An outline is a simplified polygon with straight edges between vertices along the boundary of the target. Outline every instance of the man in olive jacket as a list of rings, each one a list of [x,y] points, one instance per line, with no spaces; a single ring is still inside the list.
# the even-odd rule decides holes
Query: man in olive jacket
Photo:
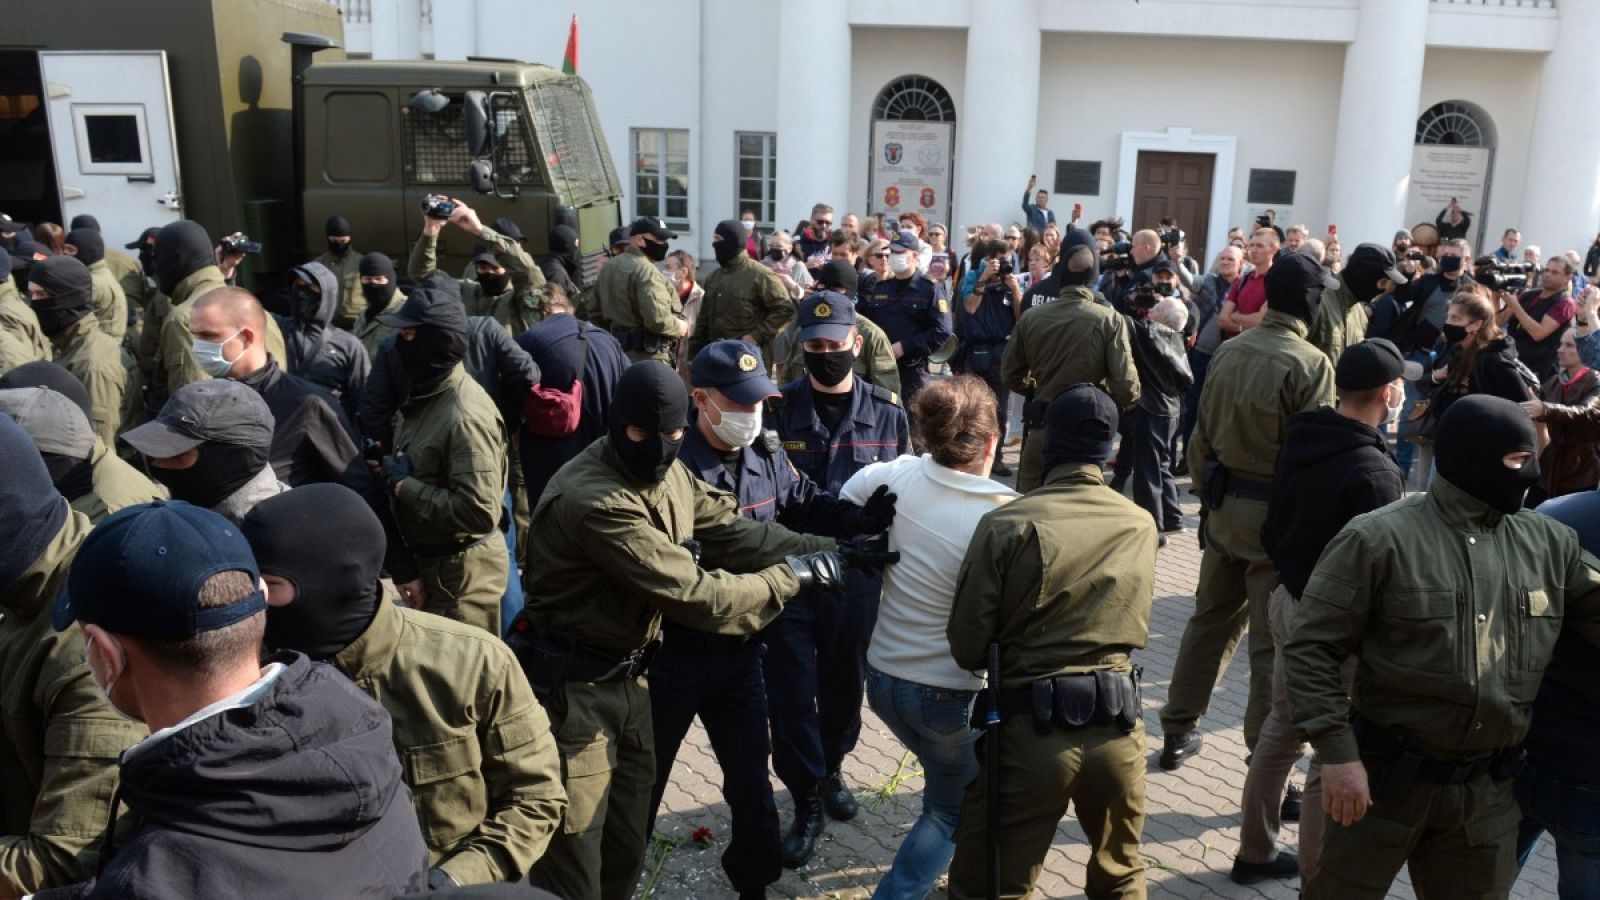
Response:
[[[689,324],[683,316],[682,303],[657,266],[667,255],[668,241],[677,237],[660,219],[645,217],[637,220],[629,227],[630,243],[624,252],[614,255],[601,272],[594,288],[598,298],[600,314],[633,362],[651,358],[672,365],[677,357],[679,343],[689,330]]]
[[[108,446],[113,446],[122,421],[122,406],[127,379],[118,341],[101,330],[92,310],[92,280],[87,268],[72,256],[56,256],[37,261],[30,269],[29,286],[32,307],[54,348],[54,361],[77,377],[88,390],[91,408],[91,419],[97,436]]]
[[[566,808],[560,762],[547,717],[507,645],[482,630],[386,602],[378,579],[384,562],[382,525],[360,496],[339,484],[312,484],[261,502],[241,525],[267,583],[269,609],[264,643],[271,649],[293,649],[338,668],[384,707],[393,721],[393,737],[429,851],[429,883],[434,888],[519,880],[543,853]]]
[[[395,519],[420,572],[420,608],[501,635],[500,603],[509,575],[509,559],[501,538],[502,499],[507,485],[507,451],[501,417],[492,399],[467,373],[462,363],[467,347],[467,314],[461,302],[446,292],[420,288],[412,292],[398,313],[379,317],[383,323],[398,330],[393,348],[410,382],[409,395],[400,406],[393,453],[382,460],[382,470],[390,491]]]
[[[692,360],[706,344],[722,339],[739,339],[764,351],[795,317],[795,306],[782,284],[768,267],[750,258],[745,250],[745,232],[739,220],[724,220],[716,226],[713,238],[713,250],[720,267],[708,276],[704,284],[704,295],[684,360]]]
[[[121,508],[166,498],[166,490],[112,452],[94,434],[84,410],[69,395],[44,387],[7,388],[0,384],[0,413],[8,415],[31,436],[58,491],[94,525]],[[81,386],[76,393],[83,396]]]
[[[455,200],[455,209],[447,220],[424,216],[422,234],[414,245],[408,260],[408,273],[415,282],[424,283],[437,271],[437,238],[447,222],[476,237],[478,248],[472,259],[476,277],[458,281],[460,295],[469,316],[486,316],[494,318],[514,337],[539,321],[537,292],[547,284],[542,271],[517,242],[482,223],[476,212],[459,200]]]
[[[69,564],[91,527],[87,517],[72,510],[52,485],[49,474],[28,436],[5,415],[0,418],[0,550],[0,896],[17,896],[81,881],[94,874],[99,836],[108,821],[120,752],[146,735],[146,728],[113,712],[95,685],[85,664],[82,639],[77,625],[59,634],[52,628],[49,607],[65,587]]]

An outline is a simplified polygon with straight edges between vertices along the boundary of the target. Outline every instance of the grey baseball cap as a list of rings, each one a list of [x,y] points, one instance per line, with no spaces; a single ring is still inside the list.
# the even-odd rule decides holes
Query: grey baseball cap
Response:
[[[0,390],[0,413],[8,415],[30,435],[40,452],[81,460],[89,457],[94,447],[95,437],[87,416],[73,401],[61,393],[42,387],[25,387]]]
[[[121,438],[143,455],[157,459],[177,456],[208,441],[243,446],[270,446],[274,429],[274,419],[265,402],[255,390],[239,382],[222,378],[188,384],[172,394],[155,419],[124,433]]]

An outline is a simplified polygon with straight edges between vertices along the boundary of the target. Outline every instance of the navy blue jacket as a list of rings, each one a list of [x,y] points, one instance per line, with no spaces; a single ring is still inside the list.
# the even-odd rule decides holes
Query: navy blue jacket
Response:
[[[764,435],[753,444],[740,450],[742,470],[737,481],[727,471],[720,452],[711,446],[692,423],[685,436],[678,458],[700,479],[713,487],[734,494],[743,517],[760,522],[776,521],[794,531],[835,536],[849,536],[855,533],[859,508],[818,489],[816,483],[796,467],[781,447],[767,448]]]
[[[855,377],[850,412],[839,424],[837,433],[830,434],[815,412],[812,387],[808,379],[802,379],[781,388],[781,400],[773,404],[773,419],[782,441],[782,448],[798,469],[830,494],[837,496],[845,482],[860,469],[873,462],[891,460],[910,451],[908,423],[905,413],[894,400],[892,392]]]
[[[857,311],[884,330],[891,343],[900,343],[904,352],[898,361],[901,369],[924,364],[927,356],[942,346],[952,334],[951,316],[948,301],[937,298],[933,282],[918,273],[908,279],[884,278],[862,291]]]

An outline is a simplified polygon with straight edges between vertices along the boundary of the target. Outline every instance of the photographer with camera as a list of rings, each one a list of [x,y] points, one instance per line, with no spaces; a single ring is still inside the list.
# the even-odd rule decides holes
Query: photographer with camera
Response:
[[[1000,362],[1021,310],[1022,292],[1008,245],[998,242],[985,242],[978,251],[982,259],[975,288],[958,307],[954,328],[960,339],[960,347],[950,361],[953,371],[975,376],[983,381],[994,394],[998,410],[1008,409],[1010,393],[1001,376]],[[1010,476],[1012,470],[996,456],[991,472],[999,476]],[[1000,418],[1000,446],[1005,446],[1007,426],[1006,417]]]
[[[1117,456],[1118,468],[1132,470],[1134,502],[1151,515],[1161,535],[1159,545],[1166,546],[1165,533],[1181,530],[1181,509],[1173,472],[1173,449],[1184,397],[1194,382],[1185,349],[1184,332],[1189,313],[1178,292],[1178,275],[1171,260],[1161,260],[1149,276],[1142,275],[1132,295],[1134,313],[1129,319],[1133,355],[1141,386],[1141,396]]]
[[[1164,253],[1174,264],[1179,281],[1185,295],[1192,295],[1201,276],[1199,263],[1187,254],[1186,233],[1178,227],[1176,219],[1171,217],[1164,217],[1158,230]]]
[[[1135,232],[1129,242],[1112,245],[1102,256],[1101,267],[1106,273],[1101,279],[1098,290],[1110,303],[1113,309],[1124,315],[1131,315],[1129,297],[1140,273],[1149,273],[1157,260],[1167,258],[1162,254],[1163,240],[1155,230],[1145,229]]]
[[[476,238],[483,248],[473,256],[476,278],[459,280],[459,292],[469,316],[489,316],[504,325],[513,337],[539,321],[535,291],[544,287],[546,280],[541,269],[516,241],[482,223],[476,212],[459,199],[430,194],[423,202],[422,231],[410,254],[407,268],[409,277],[420,284],[438,269],[436,262],[437,239],[446,224],[452,224]]]
[[[1551,258],[1540,271],[1540,287],[1519,293],[1502,289],[1498,295],[1503,306],[1496,319],[1515,343],[1518,358],[1542,381],[1554,375],[1558,369],[1557,354],[1561,331],[1574,318],[1576,307],[1569,288],[1575,268],[1570,261],[1560,254]]]
[[[1273,228],[1263,226],[1256,229],[1247,246],[1245,255],[1252,268],[1233,283],[1216,319],[1225,341],[1259,325],[1266,314],[1265,278],[1272,266],[1280,245],[1278,234]]]

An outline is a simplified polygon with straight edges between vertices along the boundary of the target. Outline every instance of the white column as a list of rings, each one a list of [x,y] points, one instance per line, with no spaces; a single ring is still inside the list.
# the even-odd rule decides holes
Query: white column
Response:
[[[1020,203],[1029,174],[1039,174],[1041,187],[1051,190],[1053,173],[1038,171],[1036,141],[1039,98],[1041,38],[1035,0],[972,0],[967,38],[964,89],[956,120],[957,139],[955,209],[950,227],[953,235],[959,225],[993,221],[1007,223],[1022,219]],[[1058,219],[1064,222],[1067,216],[1058,211]]]
[[[779,5],[776,64],[778,73],[777,208],[777,227],[786,228],[808,216],[814,203],[827,203],[836,209],[836,218],[849,208],[848,185],[852,52],[847,0],[787,0]],[[749,58],[757,61],[763,57],[758,51]]]
[[[1375,242],[1386,246],[1397,229],[1408,226],[1404,221],[1426,43],[1429,0],[1360,0],[1356,35],[1346,52],[1336,130],[1328,210],[1329,218],[1352,243]]]
[[[1521,222],[1525,241],[1543,246],[1545,257],[1573,248],[1582,255],[1600,228],[1600,151],[1600,124],[1595,115],[1594,99],[1600,87],[1600,70],[1593,55],[1600,44],[1600,0],[1560,0],[1560,21],[1554,48],[1543,64],[1526,173]]]

